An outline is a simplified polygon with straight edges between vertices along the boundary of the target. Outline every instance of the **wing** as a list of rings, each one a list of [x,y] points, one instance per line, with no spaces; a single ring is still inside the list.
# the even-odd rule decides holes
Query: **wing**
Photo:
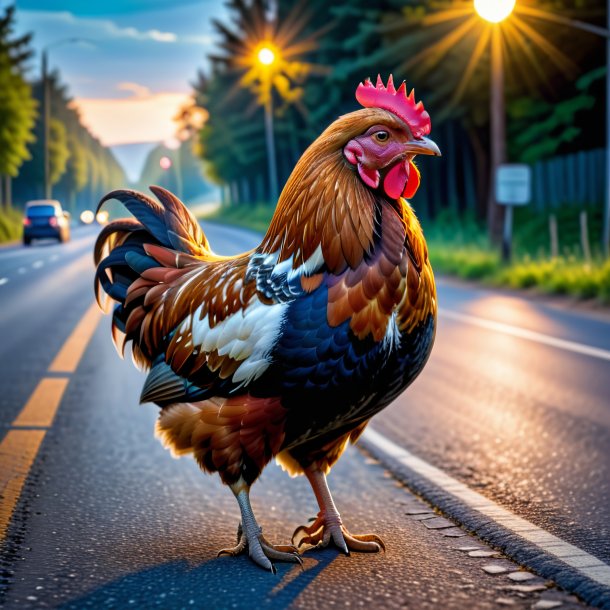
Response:
[[[131,314],[140,325],[137,341],[140,348],[151,354],[156,354],[140,399],[164,405],[178,402],[200,400],[213,396],[229,396],[245,389],[262,375],[272,363],[271,355],[281,335],[289,303],[315,288],[317,282],[311,279],[323,264],[320,254],[294,271],[290,260],[277,264],[277,255],[256,252],[232,260],[191,263],[183,274],[172,276],[171,264],[176,260],[175,253],[162,247],[151,245],[145,247],[146,253],[165,267],[142,272],[143,282],[160,281],[156,286],[149,287],[140,310]],[[126,302],[130,303],[130,292],[140,292],[141,286],[128,289]],[[172,278],[169,287],[162,279],[168,275]]]

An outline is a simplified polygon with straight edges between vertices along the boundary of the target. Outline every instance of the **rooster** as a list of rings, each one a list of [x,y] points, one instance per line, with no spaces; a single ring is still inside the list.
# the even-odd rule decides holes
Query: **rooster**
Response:
[[[363,108],[335,120],[303,154],[284,187],[266,235],[255,250],[232,257],[216,256],[196,220],[179,200],[161,187],[150,187],[160,202],[133,190],[115,190],[101,200],[119,199],[135,218],[112,221],[100,233],[95,247],[96,295],[102,305],[102,289],[116,303],[112,319],[112,337],[121,355],[130,340],[134,363],[148,371],[140,401],[156,403],[161,409],[155,433],[175,456],[192,454],[204,472],[217,472],[236,497],[241,513],[237,545],[218,554],[236,555],[246,552],[256,564],[275,572],[274,561],[300,561],[299,550],[327,546],[331,541],[342,551],[376,552],[386,548],[378,535],[352,535],[344,525],[327,486],[326,476],[349,442],[356,442],[371,418],[400,394],[422,370],[433,346],[437,310],[435,284],[421,227],[407,201],[419,187],[420,173],[412,161],[416,154],[441,155],[435,143],[425,137],[431,130],[430,116],[403,84],[396,90],[391,75],[386,86],[379,77],[375,86],[368,79],[357,87],[356,98]],[[251,486],[272,457],[291,475],[306,475],[321,509],[312,524],[296,528],[291,545],[273,545],[264,538],[248,499]]]

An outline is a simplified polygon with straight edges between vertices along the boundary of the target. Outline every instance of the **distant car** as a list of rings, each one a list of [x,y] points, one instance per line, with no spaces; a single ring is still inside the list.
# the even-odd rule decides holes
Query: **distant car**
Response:
[[[23,242],[26,246],[30,245],[32,239],[43,238],[54,238],[61,242],[69,241],[70,237],[70,214],[63,210],[59,201],[46,199],[31,201],[26,204],[23,222]]]

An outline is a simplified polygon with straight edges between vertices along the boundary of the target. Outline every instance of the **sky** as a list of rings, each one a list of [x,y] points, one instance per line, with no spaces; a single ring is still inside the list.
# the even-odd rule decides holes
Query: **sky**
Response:
[[[175,129],[172,119],[178,110],[189,98],[198,69],[206,66],[205,56],[212,50],[213,40],[212,18],[226,18],[224,2],[216,0],[16,0],[17,33],[34,32],[32,45],[37,53],[31,62],[30,75],[33,79],[40,68],[40,50],[47,48],[50,70],[59,69],[62,80],[80,110],[83,122],[105,145],[112,145],[163,141],[171,138]],[[14,0],[0,0],[0,7],[4,8]],[[77,37],[80,42],[65,42]]]

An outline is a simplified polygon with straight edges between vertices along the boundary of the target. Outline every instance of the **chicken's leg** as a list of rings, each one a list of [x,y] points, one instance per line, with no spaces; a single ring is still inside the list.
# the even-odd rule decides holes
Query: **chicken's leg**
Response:
[[[241,513],[241,523],[238,529],[238,541],[236,547],[220,550],[217,556],[226,555],[235,556],[244,553],[247,549],[250,557],[256,564],[275,573],[276,571],[272,560],[303,563],[295,547],[286,545],[273,545],[266,541],[262,533],[262,529],[255,519],[249,499],[249,486],[241,480],[231,487],[239,505]]]
[[[325,474],[321,470],[308,468],[305,472],[314,492],[320,508],[318,515],[311,525],[298,527],[293,534],[292,541],[299,550],[302,545],[311,545],[318,548],[327,546],[331,541],[348,556],[350,551],[377,552],[386,548],[381,538],[374,534],[353,535],[344,527],[339,513],[335,505],[328,487]]]

